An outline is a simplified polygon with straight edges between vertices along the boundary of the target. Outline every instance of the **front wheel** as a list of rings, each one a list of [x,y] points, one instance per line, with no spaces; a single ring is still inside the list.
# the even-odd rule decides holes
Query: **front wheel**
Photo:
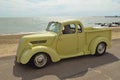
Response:
[[[97,45],[95,55],[99,56],[103,55],[106,51],[106,44],[102,42]]]
[[[39,53],[39,54],[34,55],[31,60],[31,63],[34,67],[39,68],[45,67],[48,63],[48,59],[49,59],[47,55],[43,53]]]

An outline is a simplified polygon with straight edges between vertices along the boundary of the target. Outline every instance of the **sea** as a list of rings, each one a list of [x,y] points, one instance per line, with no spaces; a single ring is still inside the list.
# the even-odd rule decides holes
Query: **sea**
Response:
[[[120,17],[106,17],[102,16],[98,17],[94,16],[90,17],[72,17],[68,16],[70,17],[1,17],[0,20],[0,35],[7,35],[16,34],[20,34],[39,32],[44,31],[46,29],[48,22],[52,21],[67,20],[80,20],[86,28],[87,27],[102,27],[98,25],[95,25],[95,23],[109,23],[116,22],[120,22]]]

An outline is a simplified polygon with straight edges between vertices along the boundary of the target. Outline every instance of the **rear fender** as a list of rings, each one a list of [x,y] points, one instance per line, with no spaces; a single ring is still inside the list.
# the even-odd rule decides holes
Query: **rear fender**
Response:
[[[106,43],[108,49],[109,48],[111,47],[111,43],[109,39],[105,37],[96,37],[96,38],[92,40],[89,46],[89,50],[91,54],[95,54],[96,48],[99,43],[102,42]]]

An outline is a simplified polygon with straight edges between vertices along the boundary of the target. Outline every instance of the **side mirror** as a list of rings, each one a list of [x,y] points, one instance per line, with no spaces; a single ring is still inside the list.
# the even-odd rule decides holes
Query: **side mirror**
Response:
[[[63,34],[64,33],[60,32],[59,36],[62,36]]]
[[[61,40],[61,37],[63,34],[61,31],[58,38],[60,39],[58,40]]]

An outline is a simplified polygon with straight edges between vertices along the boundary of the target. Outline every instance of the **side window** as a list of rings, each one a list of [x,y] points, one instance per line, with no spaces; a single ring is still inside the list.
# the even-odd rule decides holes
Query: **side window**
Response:
[[[78,24],[78,32],[81,33],[82,32],[82,28],[80,24]]]
[[[69,25],[65,25],[63,28],[63,34],[72,34],[76,32],[76,28],[75,24],[67,24]]]

